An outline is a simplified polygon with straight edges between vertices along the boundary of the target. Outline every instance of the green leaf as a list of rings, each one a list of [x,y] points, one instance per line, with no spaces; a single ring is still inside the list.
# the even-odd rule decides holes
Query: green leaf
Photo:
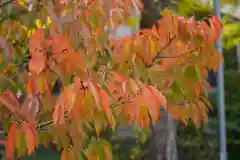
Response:
[[[2,123],[2,127],[5,133],[6,132],[7,133],[8,132],[10,128],[9,127],[11,126],[9,122],[6,120],[5,119]]]
[[[26,140],[24,132],[23,132],[19,130],[18,130],[16,134],[17,134],[17,153],[18,157],[20,157],[24,155],[26,153],[27,149]]]
[[[6,76],[7,75],[0,74],[0,79],[4,80],[10,84],[13,88],[17,89],[18,88],[16,83],[11,79]]]
[[[183,101],[184,100],[184,96],[185,92],[184,90],[177,81],[174,81],[172,85],[173,96],[172,94],[173,98],[174,96],[175,101]]]
[[[140,61],[138,62],[136,62],[137,72],[139,73],[140,77],[143,81],[144,83],[148,83],[148,69],[146,68],[144,63]]]
[[[94,30],[97,29],[98,25],[98,21],[97,16],[93,15],[95,16],[91,16],[89,19],[90,23]]]
[[[98,155],[99,160],[109,160],[109,156],[113,156],[111,155],[107,155],[112,153],[112,147],[110,143],[106,140],[99,140],[101,139],[96,140],[92,139],[88,147],[88,155],[89,155],[91,159],[92,157],[90,156],[97,155]],[[104,149],[108,149],[109,153],[108,153],[104,152],[107,151]]]
[[[198,76],[197,71],[196,73],[196,68],[194,67],[187,67],[184,72],[184,75],[186,79],[193,81],[197,81],[199,77]]]

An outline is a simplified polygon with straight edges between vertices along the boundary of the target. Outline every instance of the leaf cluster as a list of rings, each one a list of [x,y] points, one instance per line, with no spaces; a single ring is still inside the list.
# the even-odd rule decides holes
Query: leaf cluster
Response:
[[[62,151],[62,159],[112,159],[112,149],[110,143],[100,137],[101,132],[108,128],[114,129],[120,124],[133,124],[147,129],[151,122],[155,124],[160,120],[160,110],[164,109],[176,119],[187,125],[191,119],[198,127],[208,120],[207,114],[211,106],[207,98],[207,89],[211,88],[206,80],[208,68],[217,71],[219,64],[223,62],[221,55],[215,48],[214,43],[219,39],[222,26],[221,22],[214,15],[208,19],[197,21],[194,17],[187,19],[178,16],[170,11],[166,11],[161,19],[151,29],[143,29],[134,34],[118,39],[113,39],[112,35],[120,24],[127,24],[131,22],[133,9],[143,12],[143,7],[140,1],[134,0],[113,0],[109,2],[98,0],[79,1],[57,0],[55,1],[38,1],[27,4],[18,1],[19,5],[27,8],[34,13],[39,13],[34,16],[35,25],[26,25],[16,21],[3,22],[9,25],[1,25],[1,34],[2,38],[1,49],[1,74],[5,83],[1,84],[0,100],[1,104],[1,120],[7,124],[6,131],[8,135],[6,143],[7,158],[12,158],[15,151],[19,149],[19,156],[24,154],[23,147],[18,147],[25,143],[25,148],[30,155],[39,144],[47,146],[50,142],[57,144]],[[5,85],[14,85],[13,89],[9,90]],[[94,131],[98,138],[89,135]]]

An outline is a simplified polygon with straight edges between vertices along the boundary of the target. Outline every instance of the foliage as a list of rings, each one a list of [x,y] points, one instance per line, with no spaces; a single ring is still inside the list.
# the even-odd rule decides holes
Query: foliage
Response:
[[[201,18],[205,17],[209,15],[213,12],[213,8],[212,5],[213,1],[212,0],[208,0],[204,3],[200,3],[200,1],[198,0],[178,0],[177,6],[176,9],[179,14],[186,16],[192,15],[196,15],[196,17]],[[222,31],[223,39],[223,47],[226,49],[230,49],[235,46],[240,44],[240,37],[239,32],[240,26],[239,19],[237,19],[231,16],[231,13],[227,14],[224,14],[223,17],[223,33]],[[232,6],[231,9],[234,13],[236,9],[239,4],[239,1],[235,0],[222,0],[221,3],[221,8],[223,8],[227,6]]]
[[[131,23],[133,8],[142,13],[143,7],[139,0],[113,0],[108,3],[100,0],[76,1],[63,0],[49,1],[28,1],[18,0],[21,10],[27,9],[31,13],[26,14],[19,20],[7,20],[3,18],[0,26],[1,44],[1,61],[0,72],[2,93],[0,93],[1,111],[0,116],[4,129],[8,134],[6,141],[6,157],[12,160],[15,153],[20,157],[27,153],[29,156],[40,145],[47,146],[51,143],[55,143],[62,152],[62,159],[112,159],[112,145],[101,135],[102,131],[109,129],[113,131],[120,124],[131,124],[145,128],[149,127],[150,122],[155,123],[159,122],[161,108],[169,112],[177,120],[181,120],[186,126],[191,119],[198,128],[202,123],[208,121],[207,113],[211,106],[207,98],[206,87],[210,88],[207,80],[207,68],[217,71],[219,64],[223,61],[221,55],[214,47],[215,41],[219,38],[222,26],[221,22],[214,16],[198,21],[193,17],[187,20],[169,11],[164,13],[163,18],[150,29],[143,29],[135,34],[118,39],[114,39],[110,36],[119,24]],[[34,24],[28,21],[33,20]]]

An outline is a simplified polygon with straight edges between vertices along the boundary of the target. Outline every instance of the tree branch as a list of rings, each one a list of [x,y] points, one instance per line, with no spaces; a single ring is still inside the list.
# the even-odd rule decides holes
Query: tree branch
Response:
[[[14,1],[16,0],[7,0],[5,1],[0,3],[0,8],[4,7],[9,4],[13,2]]]
[[[154,56],[152,64],[147,65],[146,67],[149,68],[155,65],[156,63],[156,61],[161,53],[167,49],[171,44],[173,40],[178,36],[175,35],[172,37],[169,36],[169,42],[160,50],[162,51],[159,51],[155,57]]]
[[[184,56],[188,54],[190,54],[198,50],[200,48],[195,48],[195,49],[185,52],[185,53],[172,56],[158,56],[157,59],[161,59],[162,58],[163,59],[164,58],[168,59],[166,58],[178,58]]]

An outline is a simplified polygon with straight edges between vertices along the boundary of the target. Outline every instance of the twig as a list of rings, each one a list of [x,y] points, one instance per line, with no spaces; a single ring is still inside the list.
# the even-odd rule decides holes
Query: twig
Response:
[[[190,54],[198,50],[198,48],[195,48],[195,49],[185,52],[185,53],[172,56],[158,56],[157,59],[163,58],[161,59],[165,58],[167,59],[168,58],[178,58],[184,56],[188,54]]]
[[[36,128],[39,129],[41,129],[49,125],[53,124],[53,120],[51,120],[38,124]],[[68,118],[66,113],[64,116],[64,119],[67,119]]]
[[[182,105],[186,107],[187,104],[194,103],[199,99],[197,97],[196,99],[190,100],[185,100],[181,102],[174,103],[170,103],[168,104],[175,105]]]
[[[42,123],[37,126],[38,129],[44,128],[45,126],[50,125],[53,123],[53,120],[49,120],[49,121]]]
[[[7,0],[5,1],[0,3],[0,8],[4,7],[9,4],[13,2],[14,1],[16,0]]]
[[[195,49],[188,51],[182,54],[175,55],[171,56],[160,56],[160,55],[155,57],[154,60],[155,61],[151,64],[146,67],[149,68],[155,65],[156,64],[158,59],[165,59],[178,58],[184,56],[185,56],[194,52],[198,50],[200,48],[195,48]]]
[[[114,104],[109,108],[113,108],[116,107],[120,105],[122,105],[126,103],[128,103],[128,101],[129,101],[133,98],[141,94],[141,88],[138,93],[137,91],[137,94],[129,97],[125,100],[121,101],[119,101],[119,103]]]
[[[159,51],[155,57],[154,56],[152,64],[147,65],[146,67],[149,68],[155,65],[156,63],[156,61],[161,53],[169,47],[174,39],[178,36],[174,35],[173,37],[170,37],[170,39],[168,43],[160,50],[162,51]]]

